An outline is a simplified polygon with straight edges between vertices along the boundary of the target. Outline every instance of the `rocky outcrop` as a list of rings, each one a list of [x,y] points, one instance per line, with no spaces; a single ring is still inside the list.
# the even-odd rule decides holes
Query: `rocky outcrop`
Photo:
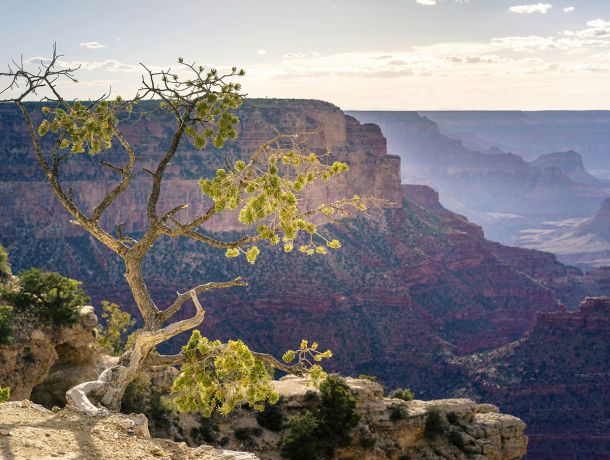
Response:
[[[97,357],[93,345],[94,340],[93,329],[97,324],[97,317],[92,306],[86,306],[81,309],[79,322],[73,326],[57,327],[42,323],[35,318],[19,313],[15,322],[20,326],[13,331],[13,340],[10,345],[0,346],[0,386],[11,388],[11,399],[15,400],[31,398],[50,407],[65,404],[64,396],[67,389],[77,383],[98,377],[95,369]]]
[[[576,458],[601,459],[610,457],[610,419],[606,410],[610,405],[610,372],[608,366],[610,359],[610,298],[585,298],[578,311],[571,312],[563,309],[550,313],[540,314],[534,328],[524,339],[489,353],[473,357],[470,364],[477,370],[471,377],[472,387],[470,394],[476,391],[483,400],[493,402],[503,409],[528,421],[528,435],[530,439],[528,459],[572,459]]]
[[[407,401],[384,397],[383,387],[377,383],[367,380],[347,378],[346,382],[357,401],[356,411],[360,416],[360,422],[352,433],[352,442],[348,447],[337,450],[333,459],[352,460],[439,459],[463,459],[516,460],[524,457],[528,440],[524,434],[525,424],[515,417],[499,413],[497,407],[487,404],[477,404],[467,399],[454,399],[430,401]],[[274,383],[281,396],[280,403],[273,408],[276,417],[283,418],[283,428],[268,426],[254,411],[240,410],[228,417],[215,417],[204,421],[191,416],[181,419],[185,432],[198,434],[205,430],[217,442],[222,439],[227,448],[252,451],[263,460],[280,460],[280,445],[290,418],[311,408],[319,393],[301,378],[285,377]],[[432,411],[438,413],[442,424],[433,433],[428,420]]]
[[[564,175],[574,182],[584,184],[602,185],[601,181],[586,171],[582,158],[576,151],[566,151],[542,155],[530,163],[535,167],[542,170],[547,169],[556,168]]]
[[[213,448],[207,445],[189,449],[184,443],[178,443],[163,439],[152,439],[147,435],[146,420],[141,417],[116,414],[102,418],[89,417],[72,409],[67,409],[55,412],[25,400],[20,402],[0,403],[0,457],[15,460],[21,460],[49,458],[75,458],[103,460],[135,460],[157,458],[166,458],[190,460],[258,460],[254,454]]]

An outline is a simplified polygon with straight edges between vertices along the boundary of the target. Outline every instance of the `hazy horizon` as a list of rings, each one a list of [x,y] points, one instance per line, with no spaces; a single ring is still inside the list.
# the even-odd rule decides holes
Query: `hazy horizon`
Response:
[[[222,69],[235,65],[246,69],[243,88],[252,97],[305,98],[325,100],[348,110],[599,110],[610,109],[610,85],[606,85],[610,67],[610,11],[606,0],[546,0],[542,2],[523,0],[388,0],[374,3],[362,0],[314,0],[306,4],[292,0],[265,0],[257,3],[237,0],[231,9],[210,1],[183,0],[169,11],[160,1],[62,1],[49,9],[43,0],[22,3],[4,2],[10,13],[0,16],[0,37],[5,44],[0,51],[1,66],[22,55],[26,63],[49,57],[53,41],[57,42],[63,65],[80,64],[79,85],[65,88],[71,97],[95,97],[112,86],[113,92],[129,98],[137,89],[142,62],[155,68],[174,66],[178,56]]]

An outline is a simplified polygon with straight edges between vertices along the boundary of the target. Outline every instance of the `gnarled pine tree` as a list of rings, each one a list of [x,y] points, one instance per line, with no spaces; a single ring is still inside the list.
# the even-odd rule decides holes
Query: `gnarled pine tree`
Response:
[[[208,414],[215,410],[226,413],[239,404],[249,404],[259,409],[266,401],[274,402],[277,398],[270,384],[273,368],[297,375],[309,375],[316,382],[325,376],[318,362],[331,356],[330,351],[321,352],[316,344],[303,341],[297,349],[286,352],[281,361],[268,354],[253,352],[241,341],[210,341],[195,330],[181,352],[175,355],[161,355],[153,352],[157,345],[202,323],[205,313],[198,296],[208,291],[247,285],[241,277],[202,284],[178,295],[173,303],[162,308],[153,301],[144,279],[141,267],[144,256],[160,237],[189,238],[225,251],[227,257],[244,256],[254,264],[262,244],[276,245],[290,253],[295,247],[305,255],[321,254],[340,247],[339,241],[322,236],[311,219],[321,213],[331,218],[366,209],[366,200],[356,197],[303,209],[303,199],[310,184],[331,179],[349,168],[343,163],[323,164],[317,155],[304,147],[302,135],[279,135],[260,146],[248,160],[238,160],[217,171],[213,177],[200,180],[201,192],[210,199],[207,211],[187,222],[180,219],[180,212],[187,207],[186,202],[162,214],[157,210],[164,176],[181,143],[189,142],[202,151],[210,142],[219,149],[227,139],[237,137],[238,118],[231,112],[242,103],[241,86],[232,80],[245,74],[235,68],[224,74],[179,60],[179,71],[144,69],[141,89],[133,100],[104,96],[88,102],[66,100],[59,92],[59,83],[75,81],[75,69],[64,66],[54,47],[52,57],[33,68],[21,61],[15,61],[0,76],[9,80],[2,93],[9,96],[1,102],[17,104],[28,130],[37,159],[57,198],[73,218],[73,222],[123,259],[126,278],[143,322],[130,346],[120,357],[117,364],[103,371],[97,380],[81,383],[66,393],[68,403],[94,416],[119,409],[126,386],[151,365],[179,365],[181,371],[173,386],[177,403],[183,410],[200,410]],[[153,169],[144,169],[150,176],[150,190],[146,205],[147,227],[138,239],[125,235],[119,223],[113,231],[101,226],[100,219],[117,199],[128,190],[141,160],[121,129],[120,120],[132,114],[135,105],[144,100],[157,100],[159,109],[176,117],[170,145]],[[109,184],[109,191],[93,209],[82,209],[62,185],[60,178],[62,163],[69,155],[91,154],[116,175],[119,181]],[[223,241],[203,232],[202,226],[213,216],[235,209],[248,234],[234,241]],[[24,102],[31,99],[45,100],[42,123],[35,125],[29,105]],[[109,163],[102,157],[117,141],[125,157],[122,164]],[[197,313],[190,318],[172,323],[171,318],[189,301],[193,302]],[[52,144],[41,141],[44,136],[52,138]]]

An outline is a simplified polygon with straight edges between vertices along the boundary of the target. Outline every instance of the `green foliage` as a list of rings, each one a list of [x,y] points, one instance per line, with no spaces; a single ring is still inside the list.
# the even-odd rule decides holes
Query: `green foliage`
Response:
[[[260,435],[260,432],[256,431],[256,429],[249,427],[239,427],[234,429],[234,435],[236,439],[243,442],[251,440],[252,436],[257,434],[258,432]]]
[[[10,388],[8,387],[0,387],[0,403],[6,402],[9,401],[10,395]]]
[[[194,330],[188,342],[181,350],[188,360],[182,365],[180,374],[172,386],[172,392],[176,394],[175,402],[180,409],[188,412],[201,411],[204,416],[210,416],[215,410],[224,415],[228,414],[238,405],[247,404],[258,410],[264,409],[264,402],[276,403],[280,396],[272,389],[273,370],[262,361],[256,358],[246,345],[241,340],[222,343],[217,340],[213,341],[201,336],[200,331]]]
[[[378,378],[376,376],[364,374],[359,374],[358,379],[368,380],[373,382],[377,382],[378,380]]]
[[[41,137],[51,132],[57,135],[59,149],[69,149],[75,154],[87,152],[92,155],[111,148],[115,133],[114,129],[118,121],[117,113],[124,108],[131,111],[131,105],[125,105],[120,97],[113,101],[104,100],[92,105],[86,105],[78,101],[74,102],[67,107],[52,107],[46,106],[41,109],[46,118],[39,124],[38,133]]]
[[[14,325],[14,318],[13,307],[5,305],[0,305],[0,345],[4,345],[12,343],[12,333]]]
[[[265,409],[257,414],[256,419],[259,425],[271,431],[277,432],[281,431],[284,426],[284,416],[282,410],[278,404],[265,404]]]
[[[291,460],[313,460],[321,458],[321,448],[320,444],[321,440],[317,437],[320,431],[319,420],[315,415],[309,411],[305,411],[303,414],[295,416],[290,419],[288,432],[282,441],[281,450],[282,457]]]
[[[337,239],[329,240],[318,232],[316,225],[305,218],[314,214],[323,214],[328,216],[346,214],[346,206],[361,210],[367,209],[365,203],[358,195],[351,199],[323,205],[313,211],[304,212],[299,206],[301,193],[304,188],[318,181],[325,181],[348,170],[347,164],[339,162],[328,165],[322,163],[314,152],[303,153],[294,139],[287,147],[277,140],[269,143],[255,153],[249,163],[239,160],[229,170],[222,168],[218,169],[214,177],[200,180],[201,191],[214,202],[214,211],[218,213],[226,209],[239,209],[239,221],[246,225],[257,225],[257,233],[256,240],[266,240],[272,245],[283,243],[284,252],[293,252],[299,234],[304,234],[304,241],[298,245],[299,252],[309,255],[327,253],[327,248],[338,249],[341,245]],[[255,244],[248,247],[230,248],[225,251],[228,258],[233,258],[243,254],[252,265],[261,251]]]
[[[4,282],[8,280],[12,274],[12,271],[9,263],[8,254],[5,248],[0,244],[0,282]]]
[[[321,425],[325,427],[325,436],[330,444],[337,447],[342,447],[348,445],[351,439],[350,434],[351,430],[356,426],[360,418],[355,412],[356,404],[356,400],[349,392],[349,388],[342,378],[336,375],[330,375],[320,386],[320,403],[318,411],[318,416],[321,422]]]
[[[45,272],[37,268],[33,268],[19,273],[20,284],[18,289],[12,290],[1,288],[0,296],[16,310],[31,312],[44,321],[51,322],[54,326],[70,325],[76,323],[79,317],[79,308],[91,300],[80,287],[82,283],[54,272]]]
[[[112,355],[117,356],[121,354],[125,347],[127,340],[127,335],[130,329],[134,327],[135,321],[128,312],[122,311],[118,305],[107,301],[102,301],[102,308],[103,310],[102,317],[105,321],[105,326],[98,326],[96,329],[96,343],[99,348]]]
[[[307,411],[303,414],[292,418],[289,422],[289,429],[282,442],[281,454],[285,458],[292,460],[310,459],[308,460],[332,458],[336,448],[348,446],[351,441],[351,432],[358,423],[360,416],[355,412],[356,400],[349,392],[349,388],[341,377],[331,374],[320,386],[320,399],[313,412]]]
[[[392,405],[389,409],[390,413],[390,417],[389,417],[392,422],[398,422],[398,421],[406,419],[408,417],[408,413],[407,409],[399,405]]]
[[[390,397],[400,399],[406,401],[412,401],[414,397],[412,390],[407,388],[408,389],[398,389],[391,393]]]
[[[444,414],[439,407],[435,406],[429,406],[426,411],[427,415],[425,427],[425,436],[430,439],[442,434],[447,425],[447,421]]]

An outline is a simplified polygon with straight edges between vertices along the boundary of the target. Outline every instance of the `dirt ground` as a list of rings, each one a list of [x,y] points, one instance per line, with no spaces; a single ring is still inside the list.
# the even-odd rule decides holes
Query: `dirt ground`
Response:
[[[256,460],[257,457],[249,453],[223,451],[204,446],[194,449],[189,447],[184,443],[176,443],[168,440],[143,438],[135,434],[139,429],[127,416],[111,415],[107,417],[87,417],[74,410],[66,409],[54,412],[26,401],[0,404],[0,460],[48,460],[63,459],[96,460],[100,459],[125,460],[147,459],[200,460]]]

